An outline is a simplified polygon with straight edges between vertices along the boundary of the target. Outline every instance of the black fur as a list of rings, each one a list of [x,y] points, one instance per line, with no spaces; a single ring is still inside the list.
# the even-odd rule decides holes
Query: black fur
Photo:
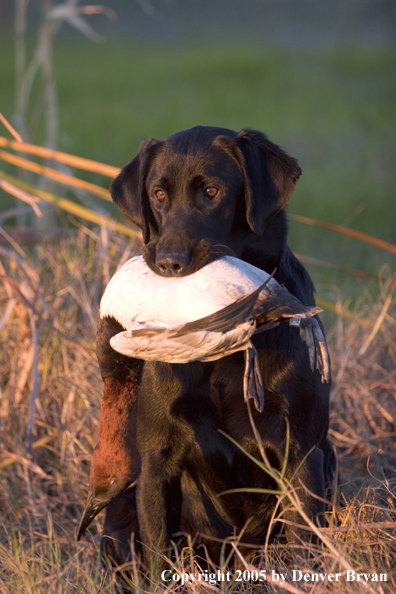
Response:
[[[111,190],[114,202],[132,221],[143,229],[145,261],[154,271],[165,276],[187,276],[222,254],[232,254],[268,272],[276,268],[275,279],[306,305],[314,304],[313,284],[307,272],[287,247],[287,220],[283,208],[292,193],[301,171],[296,161],[258,132],[243,130],[239,133],[220,128],[197,127],[176,134],[163,141],[150,140],[143,144],[138,155],[125,167],[113,183]],[[250,488],[276,489],[275,482],[225,436],[230,437],[256,458],[260,459],[259,449],[250,424],[242,387],[244,364],[243,353],[237,353],[212,363],[191,363],[183,365],[144,362],[138,399],[137,442],[141,457],[141,473],[137,483],[136,508],[130,510],[135,523],[131,529],[141,540],[146,561],[152,561],[152,548],[163,550],[183,531],[192,534],[198,547],[205,543],[212,558],[219,554],[219,546],[210,536],[221,538],[244,531],[242,541],[259,545],[264,543],[276,499],[275,495],[243,492],[221,495],[225,490]],[[334,467],[333,450],[327,441],[329,394],[330,384],[322,384],[319,372],[310,369],[307,349],[294,328],[283,325],[255,336],[253,341],[258,351],[265,392],[264,413],[251,411],[270,463],[280,470],[285,457],[287,423],[291,429],[286,476],[298,489],[305,511],[315,521],[324,522],[326,485]],[[99,365],[114,372],[114,355],[101,343],[98,349]],[[112,534],[111,518],[117,505],[116,498],[106,513],[106,534]],[[209,187],[218,188],[218,194],[211,199],[204,190]],[[286,520],[300,521],[295,512],[285,513]],[[286,537],[293,539],[293,529],[286,525]],[[124,553],[119,552],[118,563],[126,561]],[[110,321],[102,320],[102,330]],[[157,189],[164,192],[158,200]],[[125,363],[120,360],[119,373]]]

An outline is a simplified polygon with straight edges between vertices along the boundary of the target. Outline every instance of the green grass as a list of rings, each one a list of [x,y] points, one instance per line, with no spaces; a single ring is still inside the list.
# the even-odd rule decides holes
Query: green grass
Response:
[[[396,212],[394,163],[396,156],[396,106],[395,51],[386,48],[282,49],[238,41],[232,45],[209,43],[198,45],[159,46],[153,47],[109,39],[107,43],[98,46],[87,41],[56,41],[55,62],[60,107],[59,148],[75,154],[120,166],[135,156],[141,142],[149,136],[163,138],[179,130],[199,124],[215,125],[238,129],[246,126],[260,129],[299,160],[304,173],[288,206],[290,212],[353,227],[395,243]],[[346,266],[360,268],[376,274],[384,263],[394,268],[394,259],[380,251],[330,232],[290,223],[290,244],[295,251]],[[13,85],[12,40],[3,39],[0,43],[0,74],[2,82],[1,109],[9,118],[13,109]],[[308,266],[322,292],[332,291],[331,285],[348,286],[358,294],[362,287],[343,275]],[[108,180],[93,176],[97,183],[107,184]]]

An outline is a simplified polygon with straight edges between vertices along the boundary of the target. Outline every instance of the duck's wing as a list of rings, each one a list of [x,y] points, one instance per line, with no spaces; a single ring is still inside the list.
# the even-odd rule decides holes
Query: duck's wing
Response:
[[[237,326],[224,333],[203,330],[174,336],[174,331],[161,328],[140,329],[123,331],[111,337],[110,342],[111,347],[118,352],[129,357],[173,363],[187,363],[193,361],[213,361],[238,351],[248,348],[251,336],[255,330],[255,325],[249,321]]]
[[[171,337],[177,337],[199,331],[204,330],[210,332],[216,332],[225,333],[248,320],[252,313],[260,293],[268,284],[272,278],[272,274],[269,278],[254,291],[248,295],[237,300],[229,305],[214,313],[194,321],[186,323],[175,332]]]
[[[203,330],[224,333],[244,322],[251,318],[256,318],[257,326],[265,325],[267,330],[274,327],[280,322],[293,317],[311,317],[322,311],[320,307],[306,306],[279,284],[271,282],[276,271],[276,268],[269,277],[254,291],[212,314],[185,324],[178,329],[173,336],[175,337]]]

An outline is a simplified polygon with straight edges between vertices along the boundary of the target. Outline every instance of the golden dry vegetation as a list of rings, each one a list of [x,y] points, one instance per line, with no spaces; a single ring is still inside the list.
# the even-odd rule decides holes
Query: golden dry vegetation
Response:
[[[76,543],[75,534],[87,493],[90,458],[95,444],[102,388],[94,344],[97,308],[104,287],[118,266],[139,249],[139,241],[103,227],[90,230],[79,223],[79,229],[65,229],[57,239],[42,239],[33,248],[3,238],[0,248],[0,290],[1,374],[0,424],[2,437],[0,448],[0,593],[97,593],[109,591],[112,575],[101,570],[98,551],[102,516],[97,519],[85,541]],[[307,592],[324,593],[338,591],[392,593],[396,588],[395,434],[396,412],[396,316],[395,279],[385,269],[374,296],[367,290],[351,309],[337,305],[342,315],[332,314],[332,322],[327,332],[333,367],[333,381],[330,436],[338,451],[340,486],[327,529],[321,531],[322,547],[302,546],[292,551],[280,541],[263,548],[253,560],[240,557],[240,567],[247,571],[259,568],[289,575],[285,584],[267,582],[259,586],[249,582],[188,585],[185,592]],[[291,581],[292,569],[304,572],[342,572],[342,583]],[[176,592],[177,586],[154,580],[145,584],[139,578],[135,592]],[[365,573],[386,574],[387,582],[346,581],[347,569]],[[194,561],[187,549],[178,553],[177,570],[192,571]],[[298,505],[298,494],[293,493],[292,503]],[[288,488],[279,478],[279,490]]]

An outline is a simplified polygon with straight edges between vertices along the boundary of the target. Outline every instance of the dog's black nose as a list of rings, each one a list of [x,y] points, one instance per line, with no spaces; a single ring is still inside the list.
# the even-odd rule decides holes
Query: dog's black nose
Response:
[[[157,250],[156,260],[155,263],[157,268],[162,276],[183,276],[184,271],[191,261],[191,257],[190,253],[171,250],[164,248]]]

